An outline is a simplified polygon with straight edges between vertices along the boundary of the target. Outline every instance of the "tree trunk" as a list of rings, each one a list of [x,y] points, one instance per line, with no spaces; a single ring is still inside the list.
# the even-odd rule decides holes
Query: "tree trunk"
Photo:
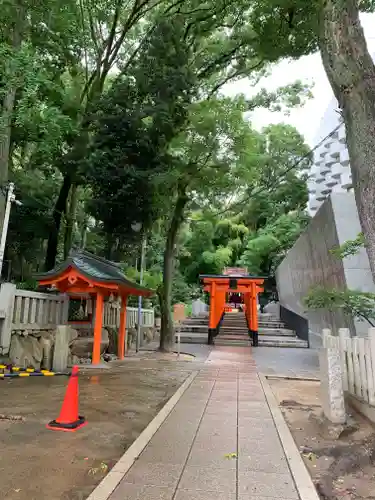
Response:
[[[8,181],[8,176],[12,125],[12,120],[14,111],[17,88],[16,84],[9,84],[8,79],[12,80],[11,75],[4,75],[5,81],[5,94],[1,105],[0,130],[0,186],[3,187]],[[25,18],[25,8],[19,4],[16,10],[17,14],[14,20],[14,26],[11,34],[12,48],[15,56],[21,47]],[[5,213],[6,199],[4,192],[0,191],[0,233],[2,230]],[[7,83],[9,86],[8,90],[6,87]]]
[[[48,271],[54,268],[56,264],[56,260],[58,249],[58,243],[62,214],[65,213],[67,201],[72,183],[71,175],[65,174],[63,182],[52,215],[53,220],[48,240],[45,264],[45,270]]]
[[[347,145],[349,154],[354,190],[361,225],[366,241],[366,248],[368,253],[372,275],[375,282],[375,212],[374,208],[375,190],[375,68],[368,50],[363,30],[360,24],[357,0],[323,0],[319,13],[319,45],[324,66],[329,80],[342,112],[346,128]]]
[[[69,206],[67,210],[66,217],[66,222],[64,238],[64,259],[68,258],[73,242],[73,234],[75,226],[76,218],[76,212],[78,200],[78,188],[76,184],[73,184],[71,188],[70,201]]]
[[[174,270],[176,245],[180,227],[183,221],[183,216],[186,205],[189,200],[186,191],[186,187],[180,187],[178,196],[171,221],[168,231],[164,254],[163,271],[163,284],[160,290],[159,296],[161,317],[160,346],[160,350],[168,352],[172,351],[174,346],[174,328],[172,314],[172,289]]]

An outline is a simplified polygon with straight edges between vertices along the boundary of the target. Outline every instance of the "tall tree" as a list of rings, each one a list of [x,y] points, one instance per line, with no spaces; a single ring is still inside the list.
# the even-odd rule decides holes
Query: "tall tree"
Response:
[[[131,227],[133,222],[141,222],[143,232],[147,232],[157,215],[156,209],[161,208],[156,199],[158,192],[156,184],[163,185],[165,176],[170,169],[174,161],[168,150],[170,141],[177,135],[187,119],[187,107],[190,101],[193,84],[193,75],[186,69],[189,56],[189,48],[181,42],[181,25],[175,17],[175,23],[161,22],[155,29],[125,78],[117,82],[104,100],[100,108],[96,133],[89,164],[88,174],[93,193],[91,205],[93,215],[102,221],[104,229],[109,239],[107,255],[110,259],[115,237],[134,240],[134,233]]]
[[[375,96],[375,68],[364,35],[359,16],[360,12],[375,12],[374,0],[317,0],[307,3],[303,0],[293,0],[289,2],[281,2],[277,0],[258,0],[254,3],[250,17],[260,45],[260,51],[268,56],[281,57],[298,57],[319,49],[321,54],[324,67],[334,93],[338,101],[346,127],[346,134],[355,195],[361,224],[365,236],[372,274],[375,281],[375,220],[373,206],[375,191],[375,141],[374,137],[375,125],[375,112],[373,104]]]
[[[346,135],[355,195],[361,224],[366,240],[366,245],[372,274],[375,282],[375,213],[374,209],[375,187],[375,110],[373,105],[375,98],[375,67],[369,52],[359,18],[359,6],[370,5],[374,2],[360,2],[356,0],[328,0],[322,3],[319,19],[318,37],[323,63],[329,80],[342,112],[346,129]]]

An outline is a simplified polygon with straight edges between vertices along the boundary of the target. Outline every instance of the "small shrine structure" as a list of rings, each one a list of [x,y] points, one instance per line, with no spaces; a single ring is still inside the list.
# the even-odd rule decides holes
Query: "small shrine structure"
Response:
[[[252,276],[248,274],[246,269],[240,268],[226,268],[222,275],[200,275],[200,279],[204,286],[204,291],[209,293],[210,298],[209,313],[209,321],[208,344],[213,344],[213,339],[218,334],[221,322],[226,310],[227,298],[230,293],[239,293],[242,297],[247,325],[250,337],[253,339],[253,346],[258,346],[258,325],[257,294],[263,292],[263,285],[265,278],[258,276]]]
[[[98,257],[88,252],[80,250],[74,252],[62,263],[52,270],[35,276],[41,286],[49,286],[74,298],[81,297],[90,299],[95,303],[94,318],[94,340],[92,358],[92,365],[100,364],[100,351],[103,322],[104,302],[106,298],[111,296],[121,301],[120,322],[118,337],[118,358],[123,359],[125,355],[126,337],[126,321],[127,299],[129,295],[148,297],[153,295],[154,291],[129,280],[124,274],[118,265],[103,258]]]

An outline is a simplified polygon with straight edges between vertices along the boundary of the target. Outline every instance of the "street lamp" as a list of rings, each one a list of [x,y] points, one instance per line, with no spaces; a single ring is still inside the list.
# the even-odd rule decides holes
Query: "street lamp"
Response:
[[[140,347],[141,332],[142,302],[142,297],[141,294],[138,298],[138,307],[137,324],[136,347],[136,352],[138,352]],[[146,249],[146,237],[144,234],[142,237],[141,251],[140,274],[139,284],[142,285],[143,281],[144,265]],[[132,230],[137,233],[141,232],[142,227],[142,223],[138,222],[133,222],[131,225]]]
[[[1,278],[5,249],[6,242],[11,208],[11,204],[14,203],[20,207],[23,203],[16,199],[14,192],[14,187],[15,189],[14,183],[10,182],[8,186],[5,211],[3,224],[1,237],[0,244],[0,278]]]

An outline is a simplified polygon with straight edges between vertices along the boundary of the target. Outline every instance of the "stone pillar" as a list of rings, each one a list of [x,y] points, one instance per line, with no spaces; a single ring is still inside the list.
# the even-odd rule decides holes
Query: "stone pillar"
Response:
[[[13,317],[15,302],[16,285],[9,283],[2,283],[0,290],[0,354],[8,354],[10,349]]]
[[[344,424],[346,421],[346,416],[344,396],[341,367],[340,354],[339,349],[333,348],[321,348],[319,355],[321,390],[321,399],[323,411],[326,418],[331,422],[335,424]]]
[[[53,371],[58,372],[65,371],[68,365],[69,347],[71,340],[71,327],[67,325],[58,325],[56,329],[55,343],[53,357],[52,367]]]

